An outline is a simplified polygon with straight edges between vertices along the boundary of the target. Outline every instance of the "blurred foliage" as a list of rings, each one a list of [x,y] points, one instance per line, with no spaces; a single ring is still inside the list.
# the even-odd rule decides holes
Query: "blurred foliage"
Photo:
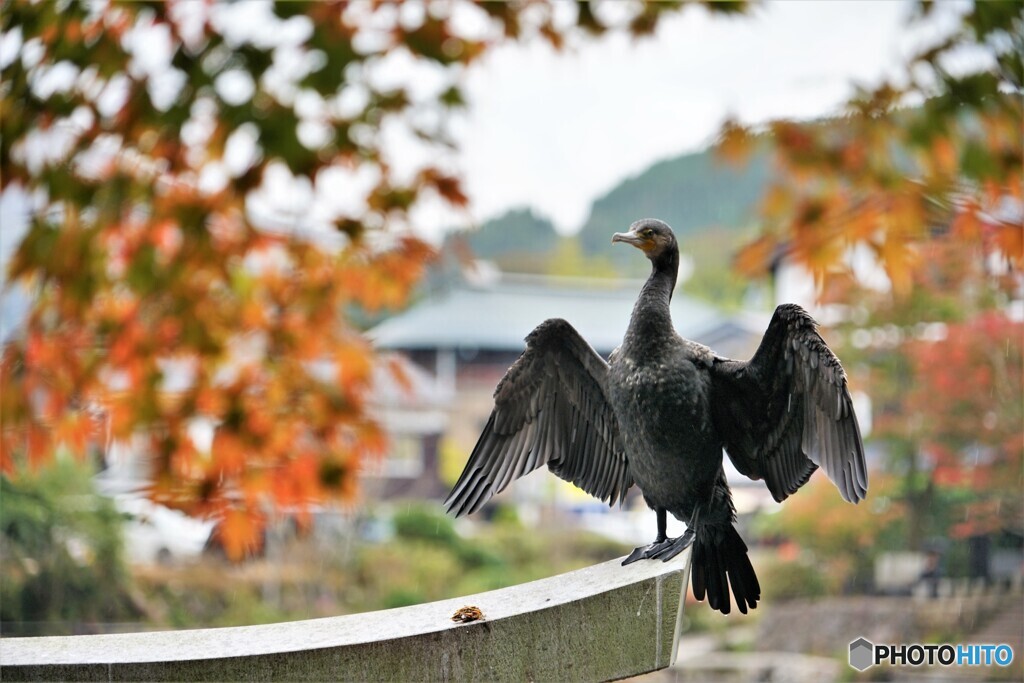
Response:
[[[826,584],[830,591],[870,587],[876,555],[887,550],[901,547],[904,536],[905,505],[899,500],[899,482],[896,477],[879,473],[872,473],[870,497],[857,506],[851,506],[835,494],[834,486],[823,476],[815,476],[802,488],[799,495],[792,496],[774,513],[757,519],[757,531],[763,535],[779,537],[793,542],[809,555],[810,563],[828,577]]]
[[[720,227],[704,230],[690,235],[680,247],[693,267],[692,275],[681,284],[681,289],[688,294],[712,303],[721,310],[738,310],[744,306],[750,290],[750,283],[746,279],[737,277],[731,266],[732,257],[751,231]]]
[[[750,639],[756,626],[768,612],[760,609],[751,610],[746,614],[736,611],[726,615],[710,608],[705,600],[696,601],[692,594],[692,590],[688,590],[684,611],[681,631],[684,637],[697,633],[707,634],[713,637],[716,651],[746,651],[752,644]],[[757,573],[760,577],[760,567]]]
[[[581,239],[579,235],[561,237],[553,251],[549,253],[545,261],[545,274],[557,277],[603,278],[613,278],[621,276],[621,272],[617,270],[610,257],[606,255],[590,255],[583,250]]]
[[[964,273],[982,263],[974,249],[939,243],[923,248],[931,267],[913,274],[915,286],[907,297],[894,299],[873,294],[850,295],[850,303],[866,314],[861,329],[850,333],[854,343],[846,356],[857,365],[874,403],[874,436],[887,444],[888,468],[902,477],[901,494],[907,509],[907,546],[915,548],[936,537],[963,538],[994,533],[1004,528],[1024,530],[1024,508],[1020,496],[1024,466],[1024,443],[1020,439],[1024,407],[1024,322],[1014,319],[1004,306],[999,286],[975,273]]]
[[[579,568],[619,556],[626,550],[622,545],[591,534],[572,529],[549,530],[529,529],[505,520],[487,524],[470,537],[451,536],[444,526],[452,522],[433,506],[412,507],[407,511],[396,511],[394,518],[396,537],[387,543],[362,549],[355,559],[356,580],[352,584],[352,590],[361,592],[367,601],[359,609],[373,609],[376,604],[387,604],[400,598],[411,600],[410,604],[486,591],[526,582]]]
[[[905,543],[913,549],[935,536],[985,534],[1000,528],[1024,529],[1021,429],[1024,391],[1021,363],[1023,326],[1013,312],[1024,291],[1021,267],[1024,256],[1024,68],[1024,4],[1017,2],[977,2],[961,5],[921,2],[914,7],[907,30],[920,29],[942,12],[952,25],[943,33],[929,28],[930,41],[907,59],[902,72],[872,89],[860,89],[839,118],[809,123],[775,121],[756,131],[731,120],[723,126],[717,150],[722,158],[740,162],[770,146],[777,172],[761,200],[762,234],[739,251],[734,264],[746,275],[767,275],[784,261],[803,267],[815,276],[822,302],[841,308],[848,342],[841,351],[855,388],[864,387],[873,401],[875,436],[886,443],[886,468],[900,477],[899,493],[906,514]],[[868,259],[880,265],[885,277],[869,276]]]
[[[516,506],[512,504],[491,502],[489,506],[492,511],[491,520],[494,524],[501,525],[506,525],[515,528],[521,528],[522,522]]]
[[[169,567],[152,566],[138,569],[137,581],[151,607],[151,625],[184,628],[236,625],[371,611],[466,595],[542,578],[620,556],[627,548],[599,537],[569,529],[527,528],[505,522],[481,525],[472,536],[450,536],[443,526],[451,521],[427,506],[412,505],[407,511],[401,503],[393,507],[394,537],[382,543],[363,543],[351,538],[344,553],[329,554],[315,535],[293,538],[278,549],[280,554],[232,565],[209,562]],[[475,552],[489,557],[486,563],[466,561]]]
[[[379,601],[382,606],[397,606],[400,598],[403,604],[415,604],[431,600],[434,596],[444,594],[462,570],[455,555],[444,548],[419,541],[409,541],[384,544],[367,548],[361,553],[356,561],[352,583],[361,592]]]
[[[408,503],[405,507],[395,513],[392,520],[396,535],[400,539],[422,543],[427,546],[437,546],[451,554],[464,566],[474,568],[489,565],[501,565],[501,560],[497,556],[463,539],[456,533],[453,520],[432,503]]]
[[[424,540],[449,548],[455,548],[461,540],[455,530],[453,520],[437,511],[436,506],[411,502],[395,513],[392,519],[395,533],[398,537],[411,540]]]
[[[776,559],[772,561],[759,564],[757,571],[760,583],[764,590],[764,598],[766,602],[778,602],[806,598],[816,598],[834,592],[834,587],[830,586],[822,570],[816,564],[799,561],[784,561]]]
[[[506,40],[540,38],[558,49],[576,39],[617,29],[638,36],[653,33],[662,14],[681,10],[683,3],[636,3],[617,25],[608,19],[602,3],[569,5],[558,13],[553,2],[473,3],[456,0],[425,4],[316,2],[260,3],[101,3],[12,0],[0,14],[0,31],[13,53],[0,70],[0,180],[4,191],[18,189],[30,203],[29,229],[11,262],[9,276],[35,297],[23,335],[2,351],[0,469],[9,475],[49,461],[60,445],[80,455],[106,426],[113,438],[148,435],[154,471],[153,497],[168,505],[222,519],[221,537],[232,558],[259,542],[266,507],[304,514],[309,504],[329,497],[352,498],[360,460],[384,450],[384,432],[365,410],[375,356],[348,314],[401,306],[420,277],[432,249],[411,234],[410,211],[428,196],[458,207],[467,204],[459,179],[441,160],[454,144],[447,130],[448,114],[466,105],[460,84],[461,69]],[[427,152],[418,168],[399,174],[383,143],[395,131],[421,141]],[[217,424],[211,449],[193,443],[188,426],[199,416]],[[472,13],[487,27],[482,35],[463,35],[454,13]],[[420,69],[433,70],[439,88],[414,88]],[[398,62],[408,78],[397,85],[379,75]],[[713,12],[743,11],[745,3],[708,4]]]
[[[16,480],[0,474],[0,620],[5,635],[54,635],[89,631],[91,623],[131,620],[140,617],[140,610],[131,597],[131,582],[122,556],[121,519],[110,501],[95,494],[92,488],[87,467],[67,459],[59,459],[54,466],[36,474],[23,472]]]
[[[844,256],[852,245],[866,245],[882,265],[897,295],[909,292],[914,271],[927,265],[917,245],[940,238],[982,247],[986,254],[998,254],[1019,266],[1024,255],[1020,205],[1024,198],[1024,166],[1021,134],[1024,78],[1021,63],[1024,47],[1024,5],[1018,2],[975,2],[966,7],[955,29],[911,55],[897,81],[887,81],[872,90],[861,89],[848,103],[844,115],[826,122],[803,123],[781,120],[766,125],[766,135],[730,120],[722,128],[717,151],[723,159],[743,163],[759,152],[766,136],[777,172],[761,201],[762,235],[739,253],[735,263],[746,275],[766,275],[783,255],[810,271],[819,283],[852,275]],[[940,4],[920,2],[908,28],[926,21]],[[958,11],[947,4],[942,11]]]

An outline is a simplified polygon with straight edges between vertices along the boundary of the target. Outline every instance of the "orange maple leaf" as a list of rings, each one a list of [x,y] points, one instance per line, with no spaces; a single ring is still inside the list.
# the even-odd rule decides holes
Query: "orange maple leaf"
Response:
[[[994,239],[995,243],[999,251],[1018,264],[1024,261],[1024,226],[1018,224],[1005,223],[997,225]]]
[[[341,346],[337,351],[335,355],[338,382],[342,387],[349,388],[363,384],[368,381],[372,367],[369,346],[363,341],[352,341]]]
[[[770,269],[777,245],[776,239],[770,235],[762,235],[762,236],[745,245],[739,250],[734,259],[734,266],[742,274],[748,277],[755,277],[767,273]]]
[[[264,524],[260,517],[251,512],[237,509],[228,509],[218,529],[218,537],[229,559],[233,561],[240,561],[248,554],[255,553],[262,545],[262,532]]]
[[[86,415],[80,411],[66,414],[58,423],[56,431],[56,440],[64,445],[71,451],[73,455],[80,458],[85,456],[87,444],[93,428],[92,420]]]
[[[214,462],[219,470],[224,473],[230,475],[238,474],[244,469],[248,450],[245,444],[238,434],[223,427],[219,427],[215,433],[212,445],[212,453]]]

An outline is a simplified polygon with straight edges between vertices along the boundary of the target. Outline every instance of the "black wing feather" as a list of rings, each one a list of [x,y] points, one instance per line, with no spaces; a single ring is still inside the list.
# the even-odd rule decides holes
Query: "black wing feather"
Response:
[[[775,500],[782,501],[805,483],[817,467],[821,467],[836,485],[845,500],[856,503],[865,497],[868,483],[862,440],[843,368],[818,333],[815,321],[804,309],[791,303],[777,307],[757,353],[747,362],[716,358],[713,366],[714,420],[731,460],[740,472],[753,479],[764,479]]]
[[[512,481],[544,464],[555,474],[612,505],[623,500],[633,482],[619,434],[616,420],[605,394],[608,365],[565,320],[550,319],[538,326],[527,338],[527,348],[502,379],[495,390],[495,406],[463,472],[445,502],[446,510],[458,516],[475,512],[492,496],[501,491]]]

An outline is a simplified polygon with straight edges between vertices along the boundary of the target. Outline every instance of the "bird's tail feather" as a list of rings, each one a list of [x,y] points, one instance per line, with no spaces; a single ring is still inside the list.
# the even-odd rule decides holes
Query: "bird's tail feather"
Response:
[[[702,526],[698,528],[694,542],[692,569],[692,585],[695,597],[702,601],[706,594],[710,607],[728,615],[731,610],[729,590],[730,583],[740,612],[746,614],[749,609],[755,608],[760,597],[760,586],[747,553],[747,547],[734,526]]]

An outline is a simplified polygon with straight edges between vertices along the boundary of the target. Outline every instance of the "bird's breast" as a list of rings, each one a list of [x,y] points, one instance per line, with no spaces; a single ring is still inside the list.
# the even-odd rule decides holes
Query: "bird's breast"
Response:
[[[709,389],[710,383],[706,372],[701,366],[686,359],[667,360],[634,358],[621,360],[609,373],[609,399],[616,414],[633,477],[649,501],[678,497],[682,491],[711,484],[703,481],[720,468],[721,448],[710,419]]]
[[[645,444],[664,450],[675,450],[690,444],[710,429],[709,382],[705,372],[689,361],[671,363],[666,361],[642,362],[627,360],[613,368],[609,376],[610,399],[628,447],[630,443],[637,448]]]

